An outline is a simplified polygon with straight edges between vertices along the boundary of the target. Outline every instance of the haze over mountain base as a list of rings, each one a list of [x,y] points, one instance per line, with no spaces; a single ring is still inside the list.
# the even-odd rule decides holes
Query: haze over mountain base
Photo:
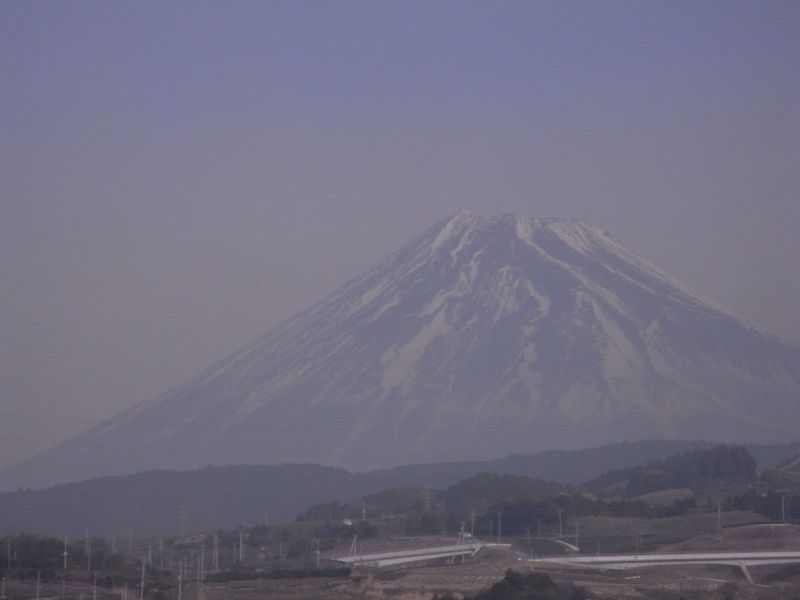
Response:
[[[483,217],[463,212],[436,225],[379,264],[245,348],[178,387],[1,474],[0,486],[10,489],[158,468],[194,468],[210,464],[313,462],[362,470],[410,463],[489,458],[559,448],[583,448],[617,441],[651,439],[768,442],[793,440],[800,428],[800,348],[737,319],[626,249],[605,232],[582,222],[509,216]]]

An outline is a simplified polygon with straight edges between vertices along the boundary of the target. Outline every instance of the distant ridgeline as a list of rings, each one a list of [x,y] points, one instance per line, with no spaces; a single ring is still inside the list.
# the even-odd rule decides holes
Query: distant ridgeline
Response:
[[[301,512],[301,519],[335,519],[360,516],[365,495],[370,517],[380,514],[399,514],[444,506],[452,515],[479,515],[494,506],[523,499],[540,499],[586,492],[605,497],[633,498],[663,488],[690,488],[700,494],[716,486],[736,486],[756,479],[756,462],[766,470],[760,475],[761,482],[780,481],[784,488],[800,479],[791,474],[796,465],[790,458],[800,452],[800,444],[766,446],[710,448],[707,443],[657,441],[616,444],[582,451],[557,451],[485,461],[415,465],[359,474],[321,465],[298,465],[209,467],[195,471],[152,471],[127,476],[107,477],[35,491],[29,490],[0,494],[0,532],[26,532],[57,535],[90,533],[107,536],[132,533],[137,536],[178,534],[268,523],[289,523]]]
[[[752,482],[756,478],[757,470],[756,458],[744,447],[721,446],[712,449],[692,451],[636,467],[611,471],[584,484],[585,489],[602,496],[620,496],[626,498],[632,498],[656,491],[673,488],[687,488],[697,491],[716,488],[723,484]]]

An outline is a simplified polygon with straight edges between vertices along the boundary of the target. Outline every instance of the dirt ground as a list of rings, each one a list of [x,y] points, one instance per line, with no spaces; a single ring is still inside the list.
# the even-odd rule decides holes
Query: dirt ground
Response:
[[[266,580],[251,582],[235,582],[218,586],[206,585],[204,600],[306,600],[319,599],[342,600],[346,599],[383,600],[390,598],[397,600],[429,600],[435,593],[448,592],[475,593],[502,579],[507,568],[526,569],[525,557],[511,550],[483,550],[479,561],[439,565],[385,572],[356,571],[350,580]],[[396,545],[379,540],[360,550],[365,553],[428,546],[453,544],[452,538],[419,540],[409,538]]]
[[[254,582],[236,582],[218,586],[206,585],[203,600],[339,600],[352,599],[375,600],[430,600],[436,592],[474,593],[501,579],[508,568],[525,571],[531,567],[524,556],[511,550],[493,550],[484,554],[474,563],[431,566],[369,576],[366,572],[348,580],[265,580]],[[621,599],[694,600],[787,600],[800,597],[800,567],[791,567],[751,569],[757,584],[747,584],[739,570],[732,567],[699,565],[684,567],[647,568],[630,571],[574,569],[555,566],[542,569],[556,580],[582,586],[601,597]],[[778,581],[768,581],[770,573],[778,575]]]
[[[755,583],[747,583],[740,569],[731,566],[713,565],[691,565],[652,567],[623,571],[591,569],[579,569],[553,565],[544,568],[555,580],[568,581],[585,587],[596,594],[619,598],[655,598],[669,600],[674,598],[699,599],[729,598],[733,600],[784,600],[800,598],[800,565],[749,567]],[[776,550],[800,550],[800,527],[794,525],[772,524],[760,524],[726,528],[720,532],[704,533],[679,543],[662,546],[657,552],[724,551],[749,550],[763,551]]]
[[[789,524],[761,524],[727,528],[720,532],[706,533],[692,538],[683,542],[666,546],[663,551],[685,552],[706,550],[713,551],[756,550],[761,551],[800,550],[800,526]]]
[[[503,578],[506,569],[527,570],[531,568],[527,553],[511,548],[484,548],[475,559],[386,572],[355,571],[350,578],[270,579],[206,584],[200,600],[430,600],[436,592],[451,592],[467,595],[486,588]],[[750,568],[755,584],[747,583],[738,567],[704,565],[655,567],[626,570],[576,568],[563,565],[537,563],[536,568],[547,573],[556,580],[582,586],[600,597],[623,599],[688,600],[788,600],[800,597],[800,564]],[[706,532],[682,542],[662,546],[657,550],[664,552],[732,550],[800,550],[800,525],[759,524],[725,528],[722,532]],[[445,536],[434,538],[426,537],[370,540],[359,546],[359,552],[367,553],[451,544],[455,539]],[[12,598],[33,598],[31,583],[7,582],[6,593]],[[72,585],[68,591],[69,598],[91,598],[91,587]],[[47,584],[42,587],[42,598],[56,598],[60,593],[60,586]],[[327,554],[331,556],[346,555],[350,548],[344,544]],[[193,600],[197,598],[195,589],[186,589],[183,598]],[[102,590],[97,600],[111,600],[106,590]],[[128,600],[136,597],[133,590],[128,590]],[[121,598],[118,590],[114,600]]]

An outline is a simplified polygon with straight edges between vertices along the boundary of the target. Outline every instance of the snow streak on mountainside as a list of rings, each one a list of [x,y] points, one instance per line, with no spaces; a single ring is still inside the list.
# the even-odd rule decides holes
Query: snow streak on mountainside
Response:
[[[795,438],[800,419],[800,348],[736,319],[632,253],[599,228],[575,221],[521,218],[510,214],[487,218],[464,212],[436,225],[373,268],[244,349],[155,400],[149,401],[5,473],[3,484],[74,478],[70,470],[82,469],[82,475],[127,472],[160,466],[193,467],[211,463],[319,462],[361,469],[413,462],[492,457],[552,448],[583,447],[614,441],[656,438],[765,441]]]

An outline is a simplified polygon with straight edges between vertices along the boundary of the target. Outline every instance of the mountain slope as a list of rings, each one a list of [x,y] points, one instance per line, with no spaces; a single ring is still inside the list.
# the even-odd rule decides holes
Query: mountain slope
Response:
[[[235,354],[160,397],[144,403],[4,474],[4,485],[69,479],[69,469],[81,469],[85,476],[135,471],[154,466],[180,468],[243,462],[316,462],[362,469],[416,462],[482,458],[554,448],[574,448],[616,441],[655,438],[686,438],[722,441],[772,441],[793,439],[800,423],[800,348],[736,319],[627,250],[601,229],[580,222],[461,213],[436,225],[367,272]]]

